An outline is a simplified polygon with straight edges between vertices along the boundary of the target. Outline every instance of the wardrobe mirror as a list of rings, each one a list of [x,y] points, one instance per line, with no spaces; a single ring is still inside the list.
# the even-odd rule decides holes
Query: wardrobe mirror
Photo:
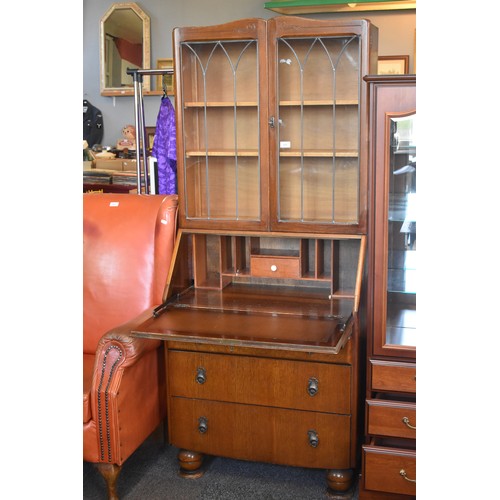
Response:
[[[133,68],[150,69],[150,17],[135,3],[114,3],[103,16],[100,23],[100,83],[101,95],[134,95],[134,85],[132,76],[127,74],[127,68]],[[143,91],[150,91],[150,76],[143,76]]]

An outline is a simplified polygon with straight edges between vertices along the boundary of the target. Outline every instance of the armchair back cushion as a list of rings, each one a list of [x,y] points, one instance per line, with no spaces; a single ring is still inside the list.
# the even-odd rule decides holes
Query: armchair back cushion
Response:
[[[153,305],[161,303],[173,249],[175,230],[170,229],[176,225],[177,195],[84,194],[83,206],[84,217],[83,225],[84,239],[83,286],[83,354],[95,354],[98,342],[105,332],[135,317]]]

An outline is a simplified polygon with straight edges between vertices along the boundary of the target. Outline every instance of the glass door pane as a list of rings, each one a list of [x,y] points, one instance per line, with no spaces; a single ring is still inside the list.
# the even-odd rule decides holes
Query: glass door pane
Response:
[[[181,50],[183,81],[183,99],[184,173],[185,179],[184,194],[186,214],[187,219],[208,220],[257,221],[261,220],[260,177],[260,148],[258,44],[257,40],[216,40],[204,42],[181,42]]]
[[[336,224],[357,224],[359,220],[359,141],[360,41],[359,36],[324,36],[326,37],[278,38],[278,147],[278,221],[283,222],[294,222]]]
[[[416,346],[416,241],[416,114],[390,119],[390,150],[388,179],[389,195],[388,228],[387,274],[387,303],[386,344],[408,346]]]

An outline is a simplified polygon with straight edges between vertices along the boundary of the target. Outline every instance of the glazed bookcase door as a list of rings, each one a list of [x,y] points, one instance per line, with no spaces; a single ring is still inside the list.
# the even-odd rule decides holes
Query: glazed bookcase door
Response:
[[[416,188],[416,114],[390,117],[388,128],[390,144],[388,186],[389,194],[388,229],[387,275],[386,344],[416,347],[416,271],[417,267]]]
[[[266,48],[264,20],[250,19],[213,27],[197,28],[186,28],[174,30],[174,43],[176,47],[176,76],[178,83],[177,117],[180,128],[178,149],[182,156],[179,160],[179,190],[181,201],[180,209],[181,225],[185,227],[205,227],[258,229],[266,225],[268,203],[263,195],[267,193],[267,170],[262,168],[262,157],[268,156],[266,142],[261,136],[267,131],[262,129],[262,120],[265,120],[266,106],[262,106],[262,89],[266,81],[265,66],[262,62]]]
[[[387,114],[385,131],[387,152],[383,199],[378,201],[378,207],[384,207],[384,243],[376,246],[375,259],[384,262],[384,270],[383,279],[376,284],[375,289],[383,298],[384,308],[375,312],[375,323],[381,334],[381,344],[375,347],[375,351],[381,353],[388,350],[408,350],[413,354],[416,347],[416,257],[417,234],[416,229],[416,114],[412,113]]]
[[[416,194],[417,183],[416,168],[416,122],[415,85],[408,75],[407,81],[402,77],[398,80],[379,85],[377,97],[376,124],[377,130],[374,178],[375,186],[375,200],[373,241],[374,255],[373,267],[375,274],[373,281],[374,298],[373,319],[373,354],[377,356],[390,356],[416,358],[416,275],[417,271]]]
[[[326,23],[312,35],[308,35],[308,24],[306,20],[292,21],[288,18],[276,18],[271,21],[270,42],[273,52],[270,73],[272,81],[270,116],[272,190],[276,197],[271,206],[273,227],[280,230],[294,230],[294,226],[321,232],[361,232],[366,224],[366,156],[362,134],[366,134],[362,120],[365,105],[362,92],[364,88],[363,77],[369,66],[368,24],[362,21],[332,26]]]
[[[270,20],[248,19],[211,27],[174,29],[177,121],[178,125],[178,169],[181,227],[196,228],[331,232],[358,234],[366,233],[367,199],[367,158],[365,84],[363,77],[376,66],[377,29],[367,21],[321,21],[280,15]]]

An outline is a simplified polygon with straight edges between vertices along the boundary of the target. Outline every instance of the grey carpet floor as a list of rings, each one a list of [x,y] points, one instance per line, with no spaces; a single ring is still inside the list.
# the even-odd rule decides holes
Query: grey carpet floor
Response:
[[[117,483],[118,494],[121,500],[285,500],[319,500],[343,498],[357,500],[357,486],[348,496],[330,495],[327,490],[325,470],[290,467],[216,457],[206,457],[204,466],[205,474],[197,479],[186,479],[179,476],[177,457],[178,449],[164,444],[157,432],[149,437],[124,464]],[[83,462],[83,500],[103,500],[107,498],[104,480],[92,464]]]

